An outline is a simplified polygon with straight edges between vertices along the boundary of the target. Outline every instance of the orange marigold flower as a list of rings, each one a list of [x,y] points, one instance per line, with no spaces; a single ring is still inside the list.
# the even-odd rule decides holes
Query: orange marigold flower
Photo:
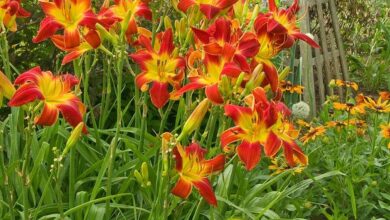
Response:
[[[307,144],[309,141],[313,141],[318,137],[324,135],[326,131],[326,128],[324,126],[320,126],[318,127],[314,127],[310,128],[308,132],[300,139],[303,143],[303,144]]]
[[[95,25],[98,21],[96,16],[93,12],[91,8],[91,0],[56,0],[52,2],[44,0],[40,0],[40,4],[42,9],[46,16],[41,22],[37,35],[33,38],[33,42],[37,43],[45,40],[51,37],[59,30],[64,30],[63,39],[63,44],[64,48],[73,48],[79,46],[81,42],[81,36],[79,28],[82,27],[87,27],[91,29],[95,29]]]
[[[300,85],[294,85],[289,81],[281,80],[279,86],[281,88],[282,92],[287,92],[285,91],[292,93],[302,94],[303,92],[304,87]]]
[[[2,104],[2,98],[4,97],[8,99],[10,99],[14,94],[16,90],[15,89],[15,88],[9,79],[5,76],[3,72],[0,71],[0,107]]]
[[[207,177],[216,172],[223,170],[225,162],[225,156],[221,154],[209,160],[204,159],[207,150],[201,148],[198,144],[194,143],[184,149],[179,143],[173,150],[175,157],[176,165],[176,169],[180,176],[178,181],[174,187],[171,192],[175,195],[185,199],[191,194],[192,189],[193,185],[199,192],[202,197],[210,204],[217,207],[217,201],[213,191],[212,186]]]
[[[4,26],[6,28],[13,32],[17,30],[16,18],[19,17],[29,17],[30,13],[25,10],[25,9],[21,7],[21,0],[0,0],[0,19]]]
[[[275,102],[269,102],[263,89],[259,87],[253,91],[253,94],[247,97],[246,101],[249,107],[243,107],[229,104],[225,106],[225,114],[234,120],[235,126],[223,132],[221,136],[222,147],[228,150],[228,145],[235,142],[240,141],[240,143],[236,150],[240,160],[244,163],[247,170],[252,170],[260,160],[261,156],[261,146],[263,146],[266,156],[273,158],[283,145],[285,158],[290,166],[295,166],[296,164],[294,157],[298,158],[301,164],[307,164],[307,157],[295,142],[298,135],[298,131],[294,129],[293,125],[284,120],[284,116],[282,112]]]
[[[72,90],[73,87],[79,83],[79,81],[75,76],[68,74],[58,76],[54,76],[50,71],[42,71],[39,66],[38,66],[23,73],[16,78],[15,84],[20,86],[19,87],[9,102],[8,105],[12,107],[21,106],[36,101],[43,102],[43,109],[40,115],[35,118],[35,123],[39,125],[49,126],[54,124],[57,121],[59,112],[60,112],[68,123],[74,127],[76,127],[79,123],[83,121],[83,116],[85,112],[85,107],[78,97],[75,94]],[[85,125],[82,132],[87,133]]]
[[[371,98],[370,97],[366,97],[364,100],[368,108],[377,112],[382,113],[386,113],[390,112],[390,105],[389,100],[383,101],[382,102],[382,97],[379,97],[376,102]]]
[[[182,57],[176,56],[177,52],[174,52],[172,29],[169,29],[158,35],[154,46],[152,48],[151,39],[141,35],[139,38],[139,42],[145,49],[140,50],[133,54],[129,55],[140,67],[142,71],[136,78],[136,85],[143,91],[148,90],[148,84],[152,82],[152,86],[149,92],[152,103],[158,108],[162,108],[168,101],[170,97],[168,90],[169,85],[173,86],[174,89],[178,89],[184,76],[185,61]]]
[[[181,11],[186,12],[191,6],[196,5],[198,6],[201,12],[205,15],[207,19],[211,19],[215,17],[217,14],[223,10],[226,11],[230,9],[238,0],[180,0],[177,6]]]
[[[381,133],[384,138],[389,139],[390,139],[390,123],[388,124],[383,124],[380,126],[381,130]]]
[[[384,92],[380,92],[379,94],[383,101],[384,100],[385,101],[390,100],[390,92],[388,91],[382,91]]]

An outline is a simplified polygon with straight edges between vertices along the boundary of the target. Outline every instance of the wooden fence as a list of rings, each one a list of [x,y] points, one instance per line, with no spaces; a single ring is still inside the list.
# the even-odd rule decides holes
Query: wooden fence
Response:
[[[312,115],[314,116],[318,108],[325,100],[327,95],[332,95],[336,94],[343,97],[343,92],[340,88],[334,91],[328,87],[330,79],[338,79],[349,80],[348,70],[343,43],[341,37],[338,21],[336,5],[334,0],[301,0],[301,20],[300,24],[301,32],[306,33],[311,33],[322,48],[314,49],[304,42],[300,42],[296,55],[295,66],[300,67],[302,79],[302,83],[305,87],[305,91],[303,95],[303,100],[309,104],[312,110]]]

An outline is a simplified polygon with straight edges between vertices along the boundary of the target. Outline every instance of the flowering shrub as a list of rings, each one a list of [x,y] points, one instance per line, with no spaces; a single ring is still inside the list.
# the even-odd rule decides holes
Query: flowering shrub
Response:
[[[0,216],[12,219],[58,218],[63,219],[104,219],[121,218],[177,219],[185,217],[197,219],[202,215],[212,218],[217,210],[221,219],[242,215],[251,219],[260,219],[264,216],[279,216],[270,209],[277,201],[294,193],[302,184],[307,185],[327,177],[342,174],[335,171],[313,177],[308,184],[306,180],[286,190],[291,175],[304,172],[310,161],[302,146],[322,135],[330,128],[341,129],[351,124],[362,129],[366,126],[364,122],[349,116],[364,113],[366,108],[381,114],[389,112],[388,94],[383,92],[378,100],[362,96],[356,96],[356,103],[333,103],[335,109],[348,112],[348,121],[331,121],[325,126],[315,127],[302,121],[295,126],[291,116],[307,119],[310,109],[300,102],[292,112],[283,102],[283,93],[303,93],[303,87],[285,80],[290,68],[277,65],[274,60],[282,51],[291,48],[299,39],[317,49],[318,45],[308,34],[300,32],[297,14],[299,10],[298,0],[294,0],[289,8],[279,8],[274,0],[268,0],[269,9],[264,9],[250,1],[197,1],[181,0],[177,2],[126,0],[105,1],[100,5],[89,0],[39,0],[39,6],[43,12],[38,31],[31,39],[36,44],[49,40],[64,53],[59,70],[44,71],[38,66],[20,74],[9,62],[8,47],[2,49],[1,57],[4,63],[4,73],[0,73],[0,107],[9,109],[10,115],[0,125],[2,135],[0,139],[1,153],[0,161],[2,188],[7,188],[2,196],[8,205],[0,210]],[[16,30],[15,18],[30,15],[21,8],[21,1],[5,1],[3,8],[3,33]],[[260,200],[259,195],[266,187],[280,181],[286,181],[277,185],[279,194],[270,201]],[[101,72],[101,85],[92,84],[92,72]],[[350,82],[334,81],[334,85],[357,89],[357,85]],[[94,101],[89,93],[92,88],[101,92]],[[383,137],[388,137],[388,124],[381,126]],[[299,128],[309,131],[301,137]],[[175,11],[175,16],[168,16],[167,10]],[[7,43],[7,36],[2,34],[2,43]],[[74,73],[62,73],[64,68]],[[264,181],[261,176],[266,174],[268,178]]]

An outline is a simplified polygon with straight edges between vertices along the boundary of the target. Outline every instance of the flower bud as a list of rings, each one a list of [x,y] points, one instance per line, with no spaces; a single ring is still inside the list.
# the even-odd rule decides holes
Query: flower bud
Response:
[[[164,19],[164,24],[165,30],[170,29],[172,29],[172,24],[171,19],[167,16],[165,16]]]
[[[66,143],[65,148],[62,154],[62,157],[64,157],[71,148],[74,147],[76,143],[77,143],[81,136],[84,128],[84,123],[82,122],[80,122],[73,130],[70,135]]]
[[[178,141],[185,137],[184,136],[188,135],[197,129],[201,124],[205,115],[207,112],[210,105],[210,101],[206,98],[204,100],[199,103],[199,104],[192,113],[187,120],[184,125],[181,133],[179,137],[178,136]]]
[[[12,99],[11,98],[14,94],[16,90],[15,89],[13,85],[7,77],[8,76],[5,76],[3,72],[0,71],[0,96],[3,96],[8,99]]]
[[[149,179],[148,170],[148,166],[146,162],[143,162],[141,166],[141,173],[144,181],[147,182]]]

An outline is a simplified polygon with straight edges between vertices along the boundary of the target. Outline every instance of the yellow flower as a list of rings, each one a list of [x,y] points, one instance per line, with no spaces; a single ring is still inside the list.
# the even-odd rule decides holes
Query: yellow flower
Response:
[[[310,129],[300,140],[305,144],[310,141],[315,140],[318,136],[322,136],[326,131],[326,128],[324,126],[320,126],[313,128],[315,127],[310,128]]]

